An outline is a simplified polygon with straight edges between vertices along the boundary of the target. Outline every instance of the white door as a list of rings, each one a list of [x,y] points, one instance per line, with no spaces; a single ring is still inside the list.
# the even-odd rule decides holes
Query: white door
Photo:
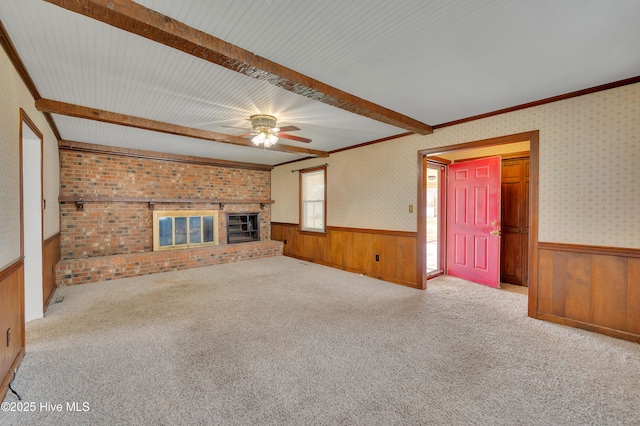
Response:
[[[42,249],[43,245],[42,222],[42,179],[41,175],[42,153],[41,139],[23,121],[22,125],[23,167],[23,204],[24,226],[24,252],[25,280],[24,284],[25,294],[25,322],[43,317],[43,266]]]

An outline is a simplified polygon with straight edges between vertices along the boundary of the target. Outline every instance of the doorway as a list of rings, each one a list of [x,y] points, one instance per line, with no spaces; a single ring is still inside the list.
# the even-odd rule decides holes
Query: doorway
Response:
[[[445,243],[444,239],[445,214],[444,193],[446,170],[444,165],[431,161],[427,161],[425,156],[425,171],[424,176],[426,180],[423,183],[426,193],[426,273],[429,278],[444,274],[444,257],[441,249]]]
[[[21,177],[21,203],[22,219],[21,223],[22,253],[24,260],[24,302],[25,322],[43,317],[44,312],[43,241],[43,187],[42,174],[43,166],[43,136],[25,112],[21,109],[20,137]]]
[[[501,160],[499,156],[490,156],[485,158],[460,160],[448,166],[447,191],[447,231],[446,235],[447,243],[447,274],[480,284],[496,288],[500,287],[500,191],[500,180]]]
[[[500,283],[500,288],[506,287],[507,284],[528,287],[528,273],[527,269],[529,231],[528,227],[529,167],[529,142],[523,142],[494,148],[487,158],[486,149],[465,151],[445,156],[453,162],[448,169],[447,193],[451,193],[453,186],[462,184],[454,178],[455,173],[453,169],[465,168],[494,157],[500,162],[496,168],[501,169],[501,173],[494,168],[493,172],[500,181],[500,184],[494,183],[493,190],[498,192],[498,197],[501,214],[489,223],[476,223],[480,228],[475,230],[476,236],[468,239],[477,243],[489,240],[488,246],[484,248],[490,251],[489,260],[495,272],[483,278],[489,272],[482,267],[482,256],[478,257],[471,253],[467,256],[467,261],[473,258],[473,270],[469,264],[461,265],[468,273],[463,277],[473,282],[480,283],[495,287]],[[464,255],[462,258],[448,263],[447,273],[460,277],[460,265],[456,264],[458,260],[466,260]],[[448,196],[448,217],[459,218],[452,210],[456,208],[453,198]],[[447,225],[451,232],[445,234],[447,239],[452,239],[456,225],[453,220],[448,220]],[[446,246],[448,260],[452,258],[452,242]],[[478,195],[479,186],[474,184],[469,192]],[[473,218],[469,218],[465,226],[469,228],[470,220],[476,221],[481,218],[476,214]],[[491,238],[487,234],[488,229],[483,229],[490,224],[492,229]],[[467,203],[470,207],[474,202],[473,197],[467,197]],[[499,266],[497,261],[498,241],[499,243]],[[468,251],[474,247],[466,247]],[[496,201],[489,201],[490,205]],[[499,272],[499,281],[496,273]]]
[[[535,272],[537,268],[538,256],[537,250],[538,244],[538,184],[539,162],[539,131],[532,131],[517,134],[424,150],[418,152],[419,175],[418,204],[418,270],[420,288],[426,289],[429,276],[427,266],[427,188],[424,184],[427,172],[424,166],[429,159],[435,156],[459,152],[465,150],[490,147],[528,141],[530,153],[528,190],[529,198],[529,212],[528,216],[529,234],[529,242],[527,274],[529,280],[528,315],[533,317],[537,309],[537,281]]]

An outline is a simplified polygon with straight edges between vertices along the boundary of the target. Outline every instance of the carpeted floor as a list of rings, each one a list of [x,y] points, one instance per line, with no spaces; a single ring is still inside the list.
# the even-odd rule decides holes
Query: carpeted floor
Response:
[[[521,294],[528,295],[528,288],[523,286],[510,284],[506,283],[501,283],[500,285],[500,289],[504,291],[512,292]]]
[[[286,257],[277,257],[58,289],[56,296],[64,295],[64,302],[49,307],[45,318],[27,324],[27,353],[14,385],[33,412],[0,412],[0,424],[40,425],[91,424],[261,424],[348,424],[377,425],[403,424],[571,425],[640,424],[640,345],[526,317],[526,295],[496,290],[448,277],[432,280],[425,292]],[[10,392],[4,402],[18,401]]]

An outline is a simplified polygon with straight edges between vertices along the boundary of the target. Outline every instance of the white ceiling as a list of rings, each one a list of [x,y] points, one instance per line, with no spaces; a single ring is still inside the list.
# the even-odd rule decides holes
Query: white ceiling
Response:
[[[265,0],[261,1],[161,0],[138,0],[140,4],[308,76],[422,122],[434,125],[640,75],[640,24],[640,0],[421,0],[403,1],[373,0]],[[0,19],[43,98],[228,134],[244,133],[221,126],[248,126],[248,117],[259,112],[276,115],[280,126],[294,125],[303,129],[293,134],[314,139],[310,144],[280,140],[285,144],[329,151],[405,132],[405,130],[329,106],[227,69],[144,38],[38,0],[4,0],[0,2]],[[53,115],[62,137],[66,140],[273,165],[305,156],[246,148],[67,117]]]

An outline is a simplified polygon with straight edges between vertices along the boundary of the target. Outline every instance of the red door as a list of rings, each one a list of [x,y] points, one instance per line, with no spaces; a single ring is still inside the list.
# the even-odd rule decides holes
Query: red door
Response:
[[[500,236],[500,181],[501,163],[500,157],[492,157],[449,165],[448,183],[447,246],[447,274],[492,287],[499,288]]]

